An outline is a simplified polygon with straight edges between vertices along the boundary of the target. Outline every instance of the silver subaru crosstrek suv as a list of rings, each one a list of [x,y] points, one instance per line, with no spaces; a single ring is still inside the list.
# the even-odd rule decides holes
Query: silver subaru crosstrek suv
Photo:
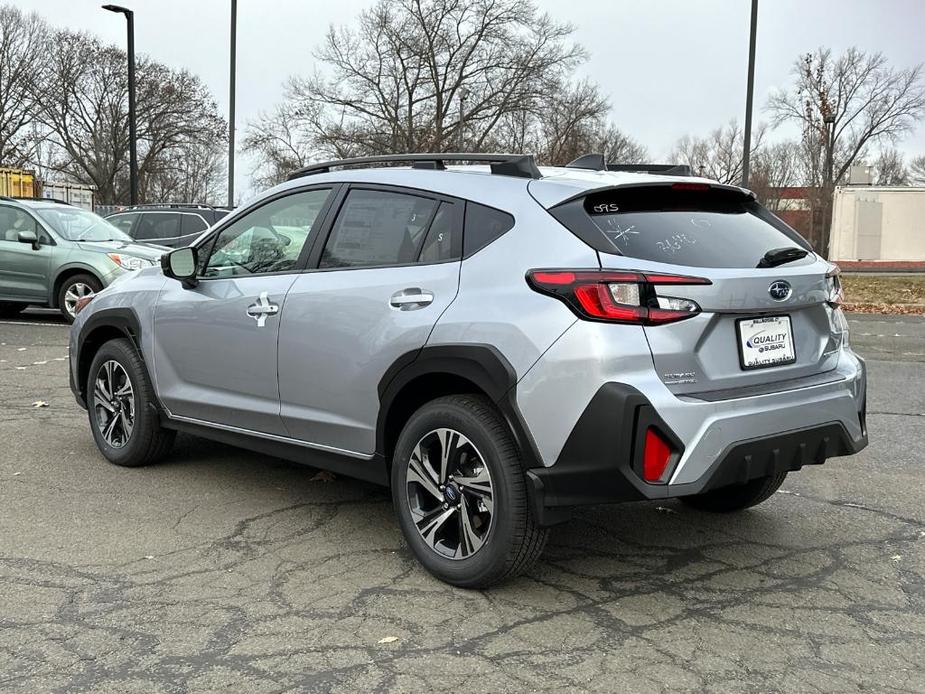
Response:
[[[180,430],[389,486],[399,524],[412,554],[434,575],[457,586],[484,587],[526,569],[543,550],[549,528],[581,505],[678,497],[697,509],[722,513],[744,509],[770,498],[789,472],[863,449],[867,442],[865,365],[849,347],[837,269],[741,188],[690,176],[682,167],[609,166],[600,155],[587,155],[565,167],[538,168],[529,155],[415,154],[336,161],[309,166],[224,219],[189,247],[173,250],[155,267],[131,273],[82,303],[70,336],[70,380],[101,453],[115,465],[142,466],[166,455]]]

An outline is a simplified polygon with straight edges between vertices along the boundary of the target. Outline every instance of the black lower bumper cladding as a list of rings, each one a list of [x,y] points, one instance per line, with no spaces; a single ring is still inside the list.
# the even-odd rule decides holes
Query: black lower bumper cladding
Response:
[[[659,417],[650,403],[638,390],[624,384],[608,383],[600,388],[581,415],[553,466],[527,470],[534,511],[540,524],[551,525],[568,519],[571,509],[577,506],[674,497],[701,493],[726,486],[743,484],[753,479],[786,471],[798,470],[805,465],[824,463],[827,458],[853,454],[867,445],[866,430],[861,440],[854,442],[840,421],[735,443],[723,452],[700,480],[694,483],[679,485],[652,484],[644,483],[641,474],[643,436],[648,427],[653,426],[672,443],[679,458],[684,449],[677,437]],[[858,417],[863,426],[865,412],[863,407]]]

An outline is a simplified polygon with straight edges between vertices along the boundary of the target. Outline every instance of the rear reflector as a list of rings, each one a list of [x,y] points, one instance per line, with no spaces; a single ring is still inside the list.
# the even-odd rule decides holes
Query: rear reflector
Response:
[[[672,451],[670,445],[653,427],[649,427],[646,432],[644,445],[643,462],[643,477],[646,482],[653,483],[662,482],[671,457]]]
[[[658,285],[707,285],[712,283],[707,278],[629,271],[543,269],[527,272],[527,283],[536,291],[558,298],[568,305],[579,317],[591,320],[648,325],[659,325],[689,318],[700,312],[699,306],[691,299],[658,297],[654,288]]]

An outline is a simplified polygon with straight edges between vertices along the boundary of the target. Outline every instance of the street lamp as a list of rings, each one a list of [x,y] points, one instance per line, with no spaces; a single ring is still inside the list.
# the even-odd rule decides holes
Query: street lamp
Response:
[[[237,0],[231,0],[230,33],[230,65],[229,88],[229,118],[228,125],[229,129],[228,152],[228,193],[227,204],[229,208],[234,208],[234,186],[235,144],[235,104],[236,82],[236,35],[237,13]]]
[[[753,100],[755,63],[757,19],[758,0],[752,0],[751,9],[750,36],[747,83],[745,122],[743,140],[744,144],[742,172],[742,187],[748,187],[750,172],[750,158]]]
[[[825,167],[825,180],[827,184],[833,184],[833,170],[834,164],[833,160],[834,136],[836,118],[833,113],[826,113],[823,118],[826,138]]]
[[[831,234],[830,227],[831,223],[834,188],[834,145],[836,116],[830,110],[823,114],[823,120],[826,140],[825,145],[825,152],[823,198],[824,205],[823,212],[822,242],[820,244],[828,258]]]
[[[136,129],[135,80],[134,29],[134,14],[132,10],[118,5],[107,4],[102,6],[102,9],[112,12],[123,14],[127,21],[128,84],[129,94],[129,114],[130,162],[130,205],[136,205],[138,201],[138,183]]]

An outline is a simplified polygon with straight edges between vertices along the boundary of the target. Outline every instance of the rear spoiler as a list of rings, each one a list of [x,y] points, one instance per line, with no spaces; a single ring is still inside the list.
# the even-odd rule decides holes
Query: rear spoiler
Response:
[[[562,206],[579,199],[610,190],[628,190],[636,188],[671,188],[675,190],[700,191],[706,192],[713,191],[721,191],[740,195],[744,199],[754,200],[758,198],[755,193],[747,189],[734,185],[715,182],[658,180],[617,185],[607,185],[585,190],[575,194],[558,202],[549,209]]]
[[[680,176],[692,176],[691,166],[681,164],[628,163],[607,163],[604,154],[586,154],[567,164],[565,168],[574,168],[601,171],[615,171]]]

